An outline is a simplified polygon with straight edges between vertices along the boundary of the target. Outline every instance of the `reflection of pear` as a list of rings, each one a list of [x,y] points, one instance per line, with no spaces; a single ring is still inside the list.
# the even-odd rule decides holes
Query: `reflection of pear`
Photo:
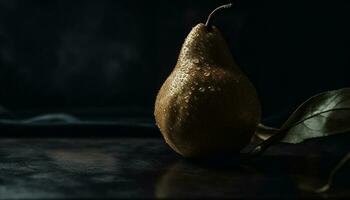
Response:
[[[155,194],[157,198],[207,198],[252,198],[260,198],[277,197],[285,199],[290,198],[295,199],[296,197],[295,188],[288,176],[269,176],[266,174],[259,173],[257,170],[250,167],[237,165],[231,168],[204,167],[203,165],[197,165],[184,161],[179,161],[169,168],[163,176],[159,180],[156,185]]]
[[[156,190],[155,194],[157,198],[189,198],[193,197],[195,198],[202,197],[204,190],[206,193],[210,187],[210,196],[204,196],[207,197],[227,197],[232,195],[239,189],[235,185],[237,184],[234,180],[235,175],[237,175],[242,172],[242,169],[236,169],[231,171],[215,169],[212,169],[190,164],[184,161],[180,161],[174,165],[163,175],[159,181],[156,186]]]
[[[192,30],[185,40],[176,66],[159,91],[155,105],[155,116],[157,124],[161,131],[167,143],[177,152],[185,157],[204,156],[232,152],[237,152],[248,144],[260,119],[261,112],[260,105],[255,88],[248,79],[242,72],[234,60],[219,30],[215,27],[202,24],[198,24]]]

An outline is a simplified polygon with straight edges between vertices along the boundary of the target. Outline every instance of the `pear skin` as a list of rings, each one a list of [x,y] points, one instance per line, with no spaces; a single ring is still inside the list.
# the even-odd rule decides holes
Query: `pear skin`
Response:
[[[185,157],[201,157],[212,156],[234,152],[238,152],[249,143],[260,120],[261,114],[261,108],[257,93],[255,88],[249,80],[239,68],[232,56],[221,33],[214,25],[209,28],[204,24],[199,24],[192,29],[187,37],[182,47],[176,66],[161,88],[156,98],[154,115],[158,126],[167,144],[175,151]]]

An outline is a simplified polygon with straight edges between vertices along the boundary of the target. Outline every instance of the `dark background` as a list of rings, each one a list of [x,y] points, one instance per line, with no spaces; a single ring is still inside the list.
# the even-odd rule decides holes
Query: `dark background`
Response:
[[[183,41],[193,26],[200,22],[204,22],[212,9],[230,1],[196,1],[192,0],[146,1],[136,0],[108,1],[86,0],[82,1],[54,0],[46,1],[0,0],[0,104],[15,113],[46,113],[50,112],[115,114],[126,113],[132,116],[152,118],[154,100],[158,90],[176,63],[177,57]],[[264,120],[273,121],[283,120],[298,105],[311,96],[322,91],[350,86],[350,34],[350,1],[330,1],[326,2],[312,1],[264,1],[236,0],[234,8],[224,11],[215,17],[214,23],[223,33],[237,62],[256,86],[262,103]]]

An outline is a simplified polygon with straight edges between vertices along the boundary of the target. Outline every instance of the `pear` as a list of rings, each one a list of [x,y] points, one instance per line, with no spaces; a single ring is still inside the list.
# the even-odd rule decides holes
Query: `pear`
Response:
[[[225,41],[218,28],[214,26],[209,26],[211,16],[219,9],[230,7],[230,3],[214,10],[209,16],[206,24],[200,23],[193,28],[187,37],[183,45],[175,67],[161,88],[156,99],[154,111],[156,122],[167,144],[176,152],[185,157],[201,157],[221,155],[229,153],[237,153],[249,143],[260,120],[261,114],[261,108],[256,89],[240,69],[233,58]]]

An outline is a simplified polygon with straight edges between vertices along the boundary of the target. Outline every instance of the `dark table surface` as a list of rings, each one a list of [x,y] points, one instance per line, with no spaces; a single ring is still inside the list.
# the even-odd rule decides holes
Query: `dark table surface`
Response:
[[[161,138],[129,138],[125,137],[117,138],[77,138],[23,139],[3,138],[0,142],[0,199],[19,198],[32,198],[36,199],[45,198],[136,198],[159,197],[215,197],[256,198],[290,198],[311,197],[334,198],[350,198],[349,183],[350,174],[347,166],[336,175],[331,190],[321,195],[312,191],[322,186],[326,181],[331,170],[350,149],[350,137],[345,135],[322,139],[314,139],[298,145],[278,144],[270,148],[263,156],[248,160],[243,160],[236,155],[205,161],[183,159],[168,148]]]

